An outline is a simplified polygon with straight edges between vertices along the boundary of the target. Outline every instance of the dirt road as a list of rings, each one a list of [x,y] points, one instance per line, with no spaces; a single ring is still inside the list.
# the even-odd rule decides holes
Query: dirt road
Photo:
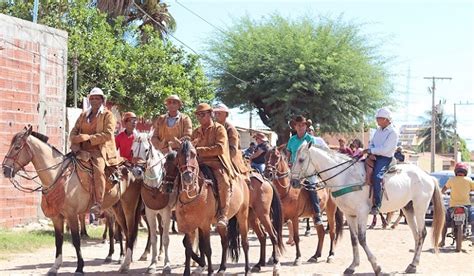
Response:
[[[408,225],[401,224],[396,230],[384,230],[377,228],[368,232],[368,244],[381,266],[384,273],[397,274],[402,273],[413,257],[411,249],[415,246]],[[421,262],[418,268],[418,273],[425,275],[474,275],[474,249],[467,240],[463,245],[463,252],[455,253],[453,246],[447,246],[437,255],[432,252],[430,229],[428,227],[428,234],[421,257]],[[352,251],[347,226],[344,231],[344,237],[337,246],[335,260],[331,263],[326,263],[328,244],[328,236],[326,236],[323,259],[316,264],[311,264],[304,261],[302,265],[296,267],[292,265],[295,257],[295,248],[287,245],[282,261],[281,275],[340,275],[352,260]],[[0,261],[0,275],[45,274],[54,262],[54,247],[38,250],[37,252],[12,256],[9,260]],[[85,241],[82,245],[82,250],[85,262],[84,271],[89,274],[104,275],[116,275],[119,266],[115,261],[118,257],[118,252],[114,256],[114,262],[107,265],[103,264],[103,259],[107,255],[108,245],[96,242]],[[184,253],[181,235],[171,235],[170,257],[173,264],[172,274],[179,274],[183,273]],[[140,236],[134,254],[134,261],[131,265],[130,274],[136,275],[144,274],[149,263],[148,261],[135,261],[140,257],[146,242],[146,237]],[[73,273],[76,266],[76,260],[74,248],[71,243],[65,243],[64,248],[63,265],[59,271],[61,273]],[[315,251],[317,239],[314,228],[310,237],[301,236],[301,242],[303,260],[307,260]],[[372,275],[373,271],[362,248],[360,248],[361,264],[356,270],[356,275]],[[250,234],[250,261],[252,266],[258,261],[259,245],[255,235]],[[220,257],[220,244],[219,237],[215,235],[211,238],[212,242],[214,268],[217,270]],[[227,272],[233,274],[241,274],[243,270],[242,260],[237,264],[229,263]],[[261,275],[270,275],[272,271],[272,266],[263,267]],[[271,253],[271,248],[267,245],[267,254]],[[285,227],[285,240],[287,239],[287,232]],[[159,272],[163,262],[159,262]],[[301,228],[300,233],[304,233],[305,229]],[[450,245],[450,238],[446,241]]]

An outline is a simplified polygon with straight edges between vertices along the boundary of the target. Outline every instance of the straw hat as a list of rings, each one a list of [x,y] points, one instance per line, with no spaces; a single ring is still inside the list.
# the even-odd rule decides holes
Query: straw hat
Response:
[[[195,113],[206,111],[213,111],[212,107],[209,104],[205,103],[200,103],[197,107],[195,111]]]
[[[230,111],[228,107],[224,104],[222,103],[221,103],[214,105],[213,110],[213,111],[218,112],[224,112],[229,113]]]
[[[94,87],[90,92],[88,96],[88,98],[89,100],[91,96],[97,96],[95,95],[102,96],[103,100],[105,101],[106,98],[102,90],[103,89],[97,88],[99,87]]]
[[[175,95],[171,95],[166,98],[164,102],[166,104],[168,101],[173,100],[179,101],[180,105],[182,105],[183,104],[181,98],[180,100],[179,96],[174,94]]]

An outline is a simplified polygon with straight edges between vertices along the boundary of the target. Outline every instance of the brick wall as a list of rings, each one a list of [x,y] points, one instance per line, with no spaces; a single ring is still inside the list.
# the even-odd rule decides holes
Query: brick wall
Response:
[[[64,149],[65,138],[64,133],[66,97],[67,59],[67,32],[36,24],[16,18],[0,14],[0,135],[2,141],[0,145],[0,158],[3,159],[7,152],[13,135],[21,130],[28,124],[33,125],[33,129],[50,137],[49,143],[60,149]],[[43,216],[40,206],[40,193],[24,193],[15,189],[7,178],[0,175],[0,227],[9,227],[35,220]],[[32,187],[36,185],[21,178],[21,183],[27,186]],[[31,165],[26,168],[33,169]]]

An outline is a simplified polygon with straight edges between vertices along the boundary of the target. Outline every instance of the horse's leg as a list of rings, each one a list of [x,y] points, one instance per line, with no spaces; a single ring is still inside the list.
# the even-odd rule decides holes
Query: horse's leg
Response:
[[[183,275],[189,276],[191,273],[190,268],[191,254],[192,250],[192,246],[189,235],[187,234],[185,234],[185,236],[183,240],[183,243],[185,247],[185,269],[183,273]]]
[[[124,255],[123,238],[122,229],[118,223],[119,222],[115,222],[114,227],[115,227],[114,230],[116,240],[119,241],[120,251],[120,255],[119,257],[118,264],[121,264],[123,261],[125,254]]]
[[[256,217],[255,213],[253,209],[249,209],[249,223],[251,227],[254,231],[259,241],[260,245],[260,258],[257,264],[252,268],[252,272],[260,272],[261,268],[261,266],[265,266],[266,244],[266,234],[262,229]],[[270,236],[272,232],[268,232]]]
[[[369,261],[371,264],[376,275],[380,275],[381,273],[381,268],[377,263],[376,257],[374,256],[368,247],[366,240],[366,231],[367,225],[366,227],[367,216],[361,216],[359,217],[358,218],[358,231],[357,235],[359,243],[365,251]]]
[[[228,242],[227,228],[221,227],[217,227],[217,230],[220,236],[221,240],[222,253],[221,262],[218,272],[219,273],[224,273],[226,269],[227,256],[229,243]],[[208,267],[209,266],[212,264],[208,263]]]
[[[84,263],[80,247],[80,240],[79,225],[77,215],[73,215],[67,218],[71,233],[72,241],[74,247],[76,252],[77,258],[77,267],[75,273],[75,275],[83,275],[83,271]]]
[[[414,212],[413,212],[416,217],[416,225],[410,225],[410,221],[409,224],[410,228],[416,227],[415,248],[414,257],[412,261],[408,266],[405,271],[407,273],[416,273],[416,270],[418,263],[419,265],[420,257],[423,245],[427,232],[425,225],[425,213],[426,207],[422,206],[413,205]]]
[[[158,254],[158,260],[160,260],[163,252],[163,226],[162,217],[159,212],[158,214],[157,212],[158,228],[160,235],[160,246]]]
[[[345,269],[344,274],[352,274],[355,272],[355,268],[359,266],[360,262],[360,259],[358,245],[358,226],[357,217],[353,216],[346,216],[346,221],[349,226],[350,233],[351,237],[351,242],[353,254],[353,260],[351,264],[348,268]],[[366,221],[362,224],[366,225]]]
[[[373,229],[376,225],[377,221],[377,216],[375,215],[373,215],[373,219],[371,225],[370,224],[369,229]]]
[[[120,252],[120,256],[118,262],[119,264],[123,263],[124,257],[122,237],[122,231],[126,231],[126,221],[124,212],[121,203],[120,205],[119,203],[112,206],[113,214],[115,218],[116,224],[115,226],[114,224],[114,233],[118,233],[120,235],[118,236],[119,240],[121,249]]]
[[[247,276],[247,274],[250,270],[248,252],[249,250],[248,233],[249,228],[248,223],[248,207],[243,207],[237,216],[237,218],[241,241],[241,245],[243,249],[244,253],[245,263],[245,273]]]
[[[293,227],[293,238],[295,242],[296,250],[296,256],[295,260],[293,264],[294,266],[298,266],[301,265],[301,254],[299,244],[300,239],[299,238],[299,218],[297,217],[295,217],[291,219]]]
[[[85,220],[85,215],[86,215],[84,212],[83,214],[79,214],[80,224],[80,236],[83,237],[89,237],[88,233],[87,232]]]
[[[399,215],[394,223],[391,227],[393,229],[395,229],[398,225],[401,219],[404,217],[403,212],[400,208]]]
[[[147,242],[144,251],[139,259],[139,261],[146,261],[148,256],[150,252],[150,248],[151,244],[150,239],[151,234],[150,231],[150,226],[146,217],[146,216],[147,215],[143,216],[145,223],[147,227],[148,234],[147,238]]]
[[[110,263],[112,260],[112,256],[114,252],[114,229],[115,220],[112,214],[107,213],[105,214],[106,222],[106,226],[108,226],[109,238],[109,251],[107,256],[104,261],[104,263]]]
[[[382,213],[380,213],[380,215],[382,222],[382,228],[385,229],[386,229],[386,228],[388,224],[387,220],[385,219]]]
[[[200,239],[199,237],[200,244],[203,243],[203,247],[204,253],[207,259],[208,273],[208,275],[212,275],[213,273],[212,260],[211,261],[212,251],[210,237],[210,229],[204,229],[199,231],[200,233],[199,232]],[[225,271],[225,266],[224,269]]]
[[[48,270],[48,275],[56,275],[59,268],[61,267],[62,263],[62,247],[63,243],[64,225],[64,219],[60,214],[59,216],[52,218],[55,234],[55,244],[56,248],[55,261],[52,267]]]
[[[327,207],[326,211],[328,223],[329,232],[330,240],[330,245],[329,254],[327,260],[328,264],[332,262],[334,258],[334,253],[336,234],[336,217],[337,207],[332,199],[328,199]]]
[[[310,219],[308,218],[306,218],[306,227],[305,236],[310,236],[311,232]]]
[[[162,221],[163,225],[161,229],[161,234],[163,242],[164,248],[165,260],[164,258],[163,274],[171,273],[171,266],[168,253],[169,244],[170,242],[169,235],[171,220],[171,209],[170,207],[166,207],[160,212],[161,214]]]
[[[152,274],[156,273],[157,253],[157,212],[147,207],[145,207],[145,212],[147,220],[147,224],[149,228],[151,247],[152,254],[151,261],[151,262],[147,269],[147,273]]]
[[[102,243],[106,243],[107,239],[107,234],[109,227],[108,223],[106,221],[105,225],[104,230],[102,234]]]
[[[138,231],[138,225],[140,218],[140,208],[139,204],[140,198],[140,191],[138,188],[138,192],[132,191],[130,192],[136,192],[133,197],[131,196],[126,198],[126,204],[121,204],[125,215],[126,223],[126,254],[123,262],[119,270],[121,273],[129,271],[130,264],[132,260],[133,250],[134,245],[137,237]]]
[[[324,226],[321,224],[320,224],[316,226],[318,241],[317,249],[315,253],[312,257],[308,259],[308,262],[313,263],[317,263],[318,258],[321,257],[322,248],[324,240],[325,232]]]

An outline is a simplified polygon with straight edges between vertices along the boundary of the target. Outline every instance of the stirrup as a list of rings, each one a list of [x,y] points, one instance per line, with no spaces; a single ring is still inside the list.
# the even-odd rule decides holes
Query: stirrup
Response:
[[[228,220],[225,216],[221,216],[220,218],[219,216],[216,226],[219,227],[227,227],[228,221]]]
[[[314,219],[314,222],[315,226],[321,225],[323,224],[322,222],[321,215],[319,214],[317,214]]]
[[[379,213],[379,208],[375,206],[373,206],[370,211],[370,214],[373,215],[378,215]]]
[[[102,211],[101,204],[99,203],[95,203],[90,209],[90,213],[94,214],[94,215],[98,216],[100,215]]]

